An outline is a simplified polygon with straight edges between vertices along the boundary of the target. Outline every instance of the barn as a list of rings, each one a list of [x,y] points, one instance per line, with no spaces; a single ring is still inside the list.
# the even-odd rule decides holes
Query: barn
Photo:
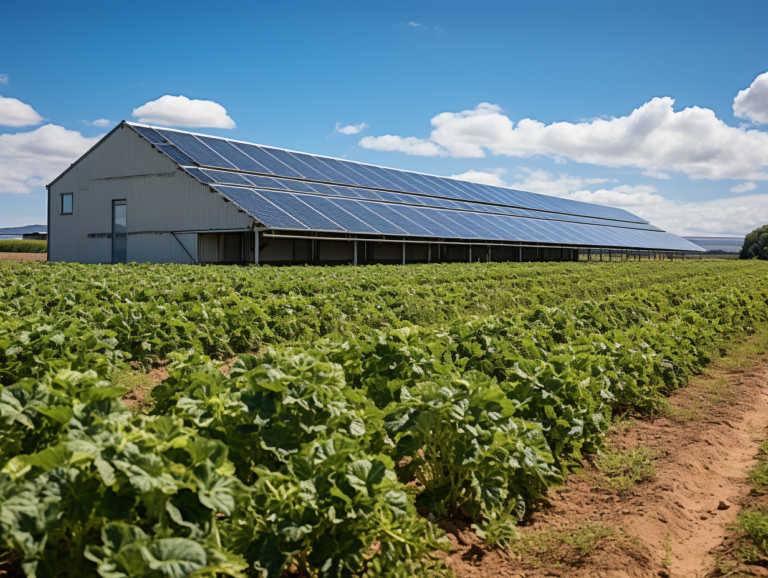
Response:
[[[644,255],[649,256],[698,254],[704,250],[691,242],[664,231],[626,210],[449,178],[309,154],[211,136],[123,121],[48,186],[49,261],[92,263],[142,262],[200,264],[278,264],[407,263],[416,262],[577,260],[580,255]]]

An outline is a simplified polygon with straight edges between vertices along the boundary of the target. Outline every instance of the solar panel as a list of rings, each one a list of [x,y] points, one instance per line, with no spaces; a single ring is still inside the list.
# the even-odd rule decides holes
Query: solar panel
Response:
[[[376,229],[360,220],[326,198],[318,196],[307,195],[303,195],[298,197],[317,211],[327,216],[347,232],[354,233],[379,233]]]
[[[151,128],[139,126],[134,126],[133,128],[153,144],[161,144],[165,142],[161,135]]]
[[[319,212],[300,200],[300,195],[270,191],[260,191],[260,194],[276,206],[302,223],[309,229],[319,231],[331,231],[338,232],[345,230],[340,226]]]
[[[473,240],[477,242],[512,241],[589,246],[695,250],[699,248],[685,240],[667,233],[625,210],[445,177],[441,177],[323,157],[162,128],[128,125],[200,182],[210,185],[269,228]]]
[[[392,235],[400,235],[407,234],[405,230],[398,227],[389,221],[369,209],[366,203],[345,199],[331,199],[331,202],[345,210],[370,226],[381,234]]]
[[[198,164],[210,167],[217,167],[235,169],[236,167],[227,161],[217,153],[204,144],[194,136],[190,134],[162,129],[158,131],[166,140],[175,145],[184,153]]]
[[[231,201],[253,216],[258,215],[257,219],[267,227],[278,229],[295,230],[309,230],[306,226],[270,202],[256,190],[216,185],[214,188]]]
[[[268,173],[273,175],[297,178],[302,178],[302,176],[285,165],[266,151],[255,145],[239,143],[232,143],[232,144],[261,165],[268,169]]]
[[[169,144],[156,144],[155,147],[167,155],[173,160],[179,164],[183,166],[192,166],[195,164],[194,161],[184,154],[178,149],[174,146]]]
[[[206,137],[198,137],[201,141],[219,154],[231,164],[240,170],[257,173],[271,173],[268,169],[253,159],[229,142],[221,139]]]

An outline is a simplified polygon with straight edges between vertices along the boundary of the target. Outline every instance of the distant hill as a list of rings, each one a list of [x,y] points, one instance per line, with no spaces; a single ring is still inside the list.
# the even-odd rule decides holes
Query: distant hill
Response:
[[[683,238],[709,251],[721,251],[725,253],[736,253],[740,252],[745,238],[744,236],[736,237],[697,237],[692,236]]]
[[[47,232],[47,225],[30,225],[28,226],[14,227],[0,228],[0,236],[19,236],[24,234],[35,233],[35,232],[42,233]]]

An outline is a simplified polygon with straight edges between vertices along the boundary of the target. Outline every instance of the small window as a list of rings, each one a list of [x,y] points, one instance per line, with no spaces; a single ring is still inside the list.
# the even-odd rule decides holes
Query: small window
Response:
[[[63,193],[61,196],[61,214],[68,215],[73,213],[73,193]]]

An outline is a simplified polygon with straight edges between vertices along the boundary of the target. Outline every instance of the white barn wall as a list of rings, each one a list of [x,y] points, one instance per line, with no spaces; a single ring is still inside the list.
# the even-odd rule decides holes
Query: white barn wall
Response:
[[[127,261],[162,263],[191,263],[190,257],[197,259],[197,235],[188,231],[250,229],[253,219],[177,167],[175,163],[154,148],[130,128],[125,126],[117,129],[50,187],[50,217],[49,244],[51,261],[74,261],[86,263],[111,263],[112,200],[125,200],[127,207]],[[60,197],[62,193],[73,193],[73,215],[60,215]]]

